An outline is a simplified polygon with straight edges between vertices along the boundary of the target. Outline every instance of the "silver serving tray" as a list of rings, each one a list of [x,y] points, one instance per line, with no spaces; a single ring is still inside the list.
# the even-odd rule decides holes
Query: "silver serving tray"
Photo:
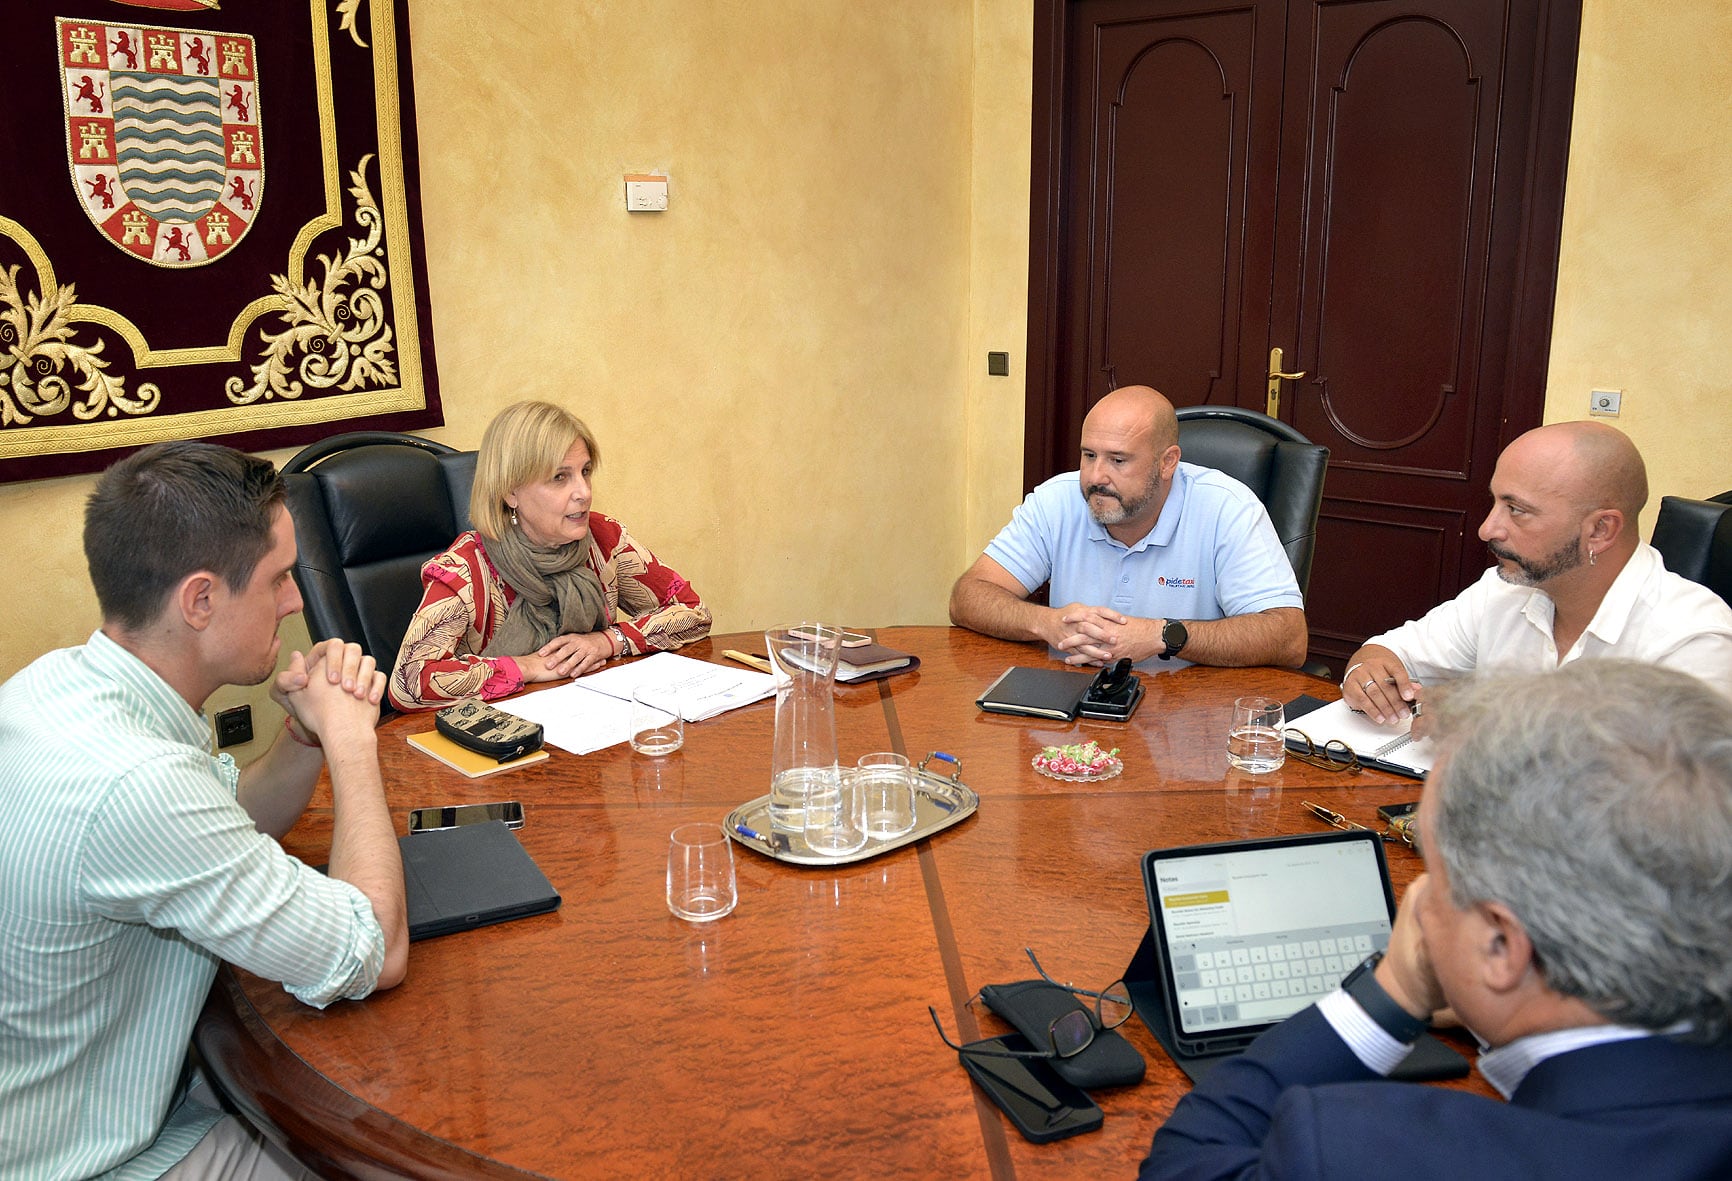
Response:
[[[914,843],[961,822],[976,811],[980,797],[962,782],[960,761],[942,752],[935,752],[920,763],[915,774],[915,827],[907,833],[891,839],[868,838],[866,846],[851,854],[832,856],[812,852],[805,842],[802,832],[774,831],[770,819],[768,794],[740,805],[728,813],[723,822],[727,835],[739,844],[765,856],[786,863],[809,866],[835,866],[863,861]],[[926,768],[935,759],[950,763],[955,769],[948,777]],[[743,834],[742,827],[763,835],[768,840]]]

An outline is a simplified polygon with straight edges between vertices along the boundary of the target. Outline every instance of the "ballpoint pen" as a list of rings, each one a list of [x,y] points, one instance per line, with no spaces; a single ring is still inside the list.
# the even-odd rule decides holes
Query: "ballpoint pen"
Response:
[[[1308,801],[1301,801],[1302,806],[1319,819],[1335,828],[1346,830],[1356,830],[1376,833],[1385,840],[1391,839],[1388,833],[1377,833],[1377,830],[1350,820],[1342,814]]]

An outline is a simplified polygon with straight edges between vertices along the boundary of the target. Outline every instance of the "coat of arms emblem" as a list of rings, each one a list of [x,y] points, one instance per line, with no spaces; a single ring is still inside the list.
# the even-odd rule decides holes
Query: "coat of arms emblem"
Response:
[[[255,47],[250,35],[57,18],[70,171],[78,199],[93,223],[120,249],[160,267],[190,267],[210,263],[239,242],[256,219],[262,200],[264,166]]]

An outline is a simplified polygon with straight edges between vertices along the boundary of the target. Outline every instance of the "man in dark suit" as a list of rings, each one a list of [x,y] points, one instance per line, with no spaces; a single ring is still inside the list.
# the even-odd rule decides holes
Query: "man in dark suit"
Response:
[[[1556,673],[1466,681],[1436,704],[1445,751],[1426,788],[1416,824],[1427,867],[1402,900],[1388,951],[1349,974],[1340,990],[1261,1036],[1243,1055],[1222,1063],[1185,1098],[1155,1137],[1141,1177],[1422,1178],[1732,1178],[1732,702],[1686,673],[1621,660],[1572,663]],[[1447,1006],[1483,1042],[1479,1070],[1509,1101],[1384,1079],[1435,1013]]]

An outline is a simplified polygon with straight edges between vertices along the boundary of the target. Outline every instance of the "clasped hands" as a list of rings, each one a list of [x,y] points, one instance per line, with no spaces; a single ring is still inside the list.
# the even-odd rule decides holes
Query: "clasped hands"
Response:
[[[385,674],[377,669],[374,657],[364,654],[359,645],[333,638],[314,645],[307,653],[294,652],[287,667],[276,675],[270,694],[306,736],[316,743],[345,727],[359,727],[370,733],[378,720],[378,708],[386,687]]]
[[[578,677],[602,667],[616,654],[614,643],[605,630],[591,633],[570,633],[558,636],[534,652],[516,660],[526,683]]]
[[[1135,664],[1165,650],[1161,634],[1166,621],[1126,616],[1105,608],[1073,603],[1057,609],[1055,635],[1047,637],[1051,646],[1064,653],[1065,663],[1071,665],[1105,666],[1121,658],[1128,658]]]

